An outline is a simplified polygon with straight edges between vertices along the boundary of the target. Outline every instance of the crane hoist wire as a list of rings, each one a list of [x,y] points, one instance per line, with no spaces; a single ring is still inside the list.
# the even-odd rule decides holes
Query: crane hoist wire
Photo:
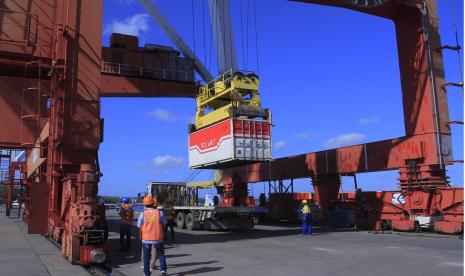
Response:
[[[212,55],[213,39],[213,36],[211,32],[210,33],[210,38],[209,53],[209,57],[208,70],[211,71],[211,67]]]
[[[211,18],[216,18],[217,14],[216,15],[217,9],[213,9],[213,5],[210,5],[209,10],[210,8],[210,12]],[[219,51],[218,47],[215,46],[215,50],[216,58],[217,62],[219,59]],[[213,31],[213,26],[211,26],[211,42],[213,42],[213,35],[214,29]],[[218,45],[218,37],[219,36],[215,35],[215,45]],[[211,50],[212,44],[212,43],[211,43],[210,48]],[[212,23],[213,25],[213,22]]]
[[[185,177],[183,182],[192,182],[201,172],[201,170],[191,170],[187,173],[187,177]]]
[[[206,31],[205,14],[205,2],[207,1],[202,1],[202,15],[203,33],[203,40],[204,58],[204,64],[207,64],[207,58],[206,35]],[[210,67],[209,70],[210,72]]]
[[[196,56],[196,51],[195,34],[195,15],[194,0],[191,0],[192,16],[192,30],[193,42],[193,46],[194,56]],[[195,66],[195,59],[193,60],[194,64],[194,68]]]
[[[258,39],[257,21],[257,15],[256,0],[252,0],[254,1],[254,25],[255,37],[256,55],[256,66],[257,74],[260,75],[259,68],[259,56]]]
[[[233,41],[233,32],[229,32],[230,40],[231,41]],[[228,17],[231,18],[231,9],[228,9],[227,11],[228,13]],[[230,52],[232,52],[233,45],[231,43],[229,46],[230,48]],[[233,58],[234,60],[234,58],[231,54],[231,64],[234,64]]]
[[[222,29],[223,35],[222,34],[223,44],[223,57],[225,57],[225,63],[226,61],[226,56],[227,58],[226,51],[226,46],[227,48],[226,41],[226,36],[224,35],[226,32],[226,24],[223,24],[223,31]],[[225,5],[222,5],[222,15],[224,19],[225,17]],[[224,72],[219,72],[222,73]]]
[[[246,56],[245,71],[248,71],[248,67],[249,53],[249,6],[250,0],[245,0],[247,1],[246,10]]]
[[[463,72],[463,68],[461,54],[461,47],[459,43],[459,40],[457,26],[457,20],[455,8],[455,0],[451,0],[451,11],[453,20],[453,24],[455,33],[456,45],[457,49],[458,61],[460,77],[460,80],[462,84],[461,88],[462,94],[463,96],[464,92],[464,88],[463,85],[464,81]]]
[[[243,0],[241,0],[239,1],[240,19],[240,23],[241,35],[242,53],[242,63],[244,67],[245,65],[245,57],[244,50],[245,52],[244,39],[243,21],[243,11],[242,4]]]

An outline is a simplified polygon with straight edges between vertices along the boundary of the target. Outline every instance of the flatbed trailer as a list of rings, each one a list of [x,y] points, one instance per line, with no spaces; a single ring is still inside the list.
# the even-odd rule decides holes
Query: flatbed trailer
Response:
[[[162,209],[169,222],[174,224],[179,228],[185,228],[189,230],[205,229],[206,230],[241,230],[250,229],[254,227],[253,213],[255,209],[248,207],[229,207],[205,205],[199,205],[198,200],[198,188],[189,186],[187,182],[150,182],[147,187],[147,193],[157,199],[159,204],[159,208]]]
[[[175,214],[174,220],[178,228],[185,228],[189,230],[203,229],[206,230],[236,230],[251,229],[254,225],[252,216],[253,210],[252,208],[244,207],[227,207],[205,206],[174,206],[173,210]]]

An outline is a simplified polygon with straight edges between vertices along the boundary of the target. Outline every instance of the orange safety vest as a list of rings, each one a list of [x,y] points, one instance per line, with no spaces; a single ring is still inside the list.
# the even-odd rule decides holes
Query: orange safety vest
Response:
[[[127,224],[131,225],[133,222],[134,214],[134,210],[133,212],[132,207],[126,204],[124,204],[121,208],[120,212],[121,222],[123,224]]]
[[[152,210],[144,210],[143,215],[143,223],[141,226],[141,230],[142,240],[164,240],[164,236],[163,227],[160,220],[160,213],[158,209],[154,209]]]

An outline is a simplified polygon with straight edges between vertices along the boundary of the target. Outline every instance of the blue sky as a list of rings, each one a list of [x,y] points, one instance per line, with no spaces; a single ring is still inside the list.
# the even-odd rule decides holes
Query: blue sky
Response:
[[[247,61],[247,69],[258,72],[263,106],[272,109],[275,126],[273,130],[274,158],[314,151],[345,145],[362,143],[403,136],[404,132],[399,73],[394,25],[387,20],[343,9],[278,0],[256,0],[257,33],[254,28],[254,1],[250,0],[248,29],[246,20],[247,0],[233,0],[231,6],[239,65],[244,69],[243,59]],[[142,191],[148,181],[185,181],[190,174],[187,164],[187,125],[192,119],[195,112],[195,101],[190,99],[148,98],[103,98],[101,105],[102,116],[105,120],[105,141],[101,144],[100,159],[103,176],[100,185],[100,195],[130,196]],[[206,0],[155,1],[166,16],[191,47],[210,69],[215,75],[215,50],[210,51],[209,17]],[[141,47],[144,43],[172,45],[156,24],[146,13],[137,0],[104,0],[104,24],[103,45],[107,45],[112,31],[139,35]],[[392,171],[357,175],[358,184],[365,190],[396,190],[398,173]],[[455,45],[455,41],[450,2],[440,0],[439,4],[440,30],[443,44]],[[449,88],[450,119],[463,121],[463,95],[459,88]],[[446,81],[460,81],[456,52],[444,52]],[[463,126],[453,126],[454,159],[463,160]],[[463,165],[448,166],[448,173],[454,186],[463,186]],[[463,46],[463,1],[456,1],[459,36]],[[310,179],[296,181],[296,191],[311,191]],[[353,190],[352,178],[344,178],[343,190]],[[211,179],[211,171],[203,171],[195,180]],[[255,195],[263,191],[263,185],[259,184],[253,188]],[[258,38],[258,67],[255,39],[255,33]],[[241,6],[243,18],[241,30]]]

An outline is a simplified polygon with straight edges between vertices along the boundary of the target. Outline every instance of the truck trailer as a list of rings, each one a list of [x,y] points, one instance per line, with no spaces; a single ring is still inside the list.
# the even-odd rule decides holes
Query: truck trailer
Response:
[[[203,203],[199,202],[198,193],[199,189],[213,187],[207,182],[198,183],[176,182],[150,182],[147,186],[147,194],[157,199],[159,208],[162,209],[167,219],[181,229],[185,228],[189,230],[205,229],[206,230],[239,230],[250,229],[254,227],[253,216],[253,208],[247,207],[224,207],[219,204],[218,196],[214,197],[213,202],[207,202]]]

